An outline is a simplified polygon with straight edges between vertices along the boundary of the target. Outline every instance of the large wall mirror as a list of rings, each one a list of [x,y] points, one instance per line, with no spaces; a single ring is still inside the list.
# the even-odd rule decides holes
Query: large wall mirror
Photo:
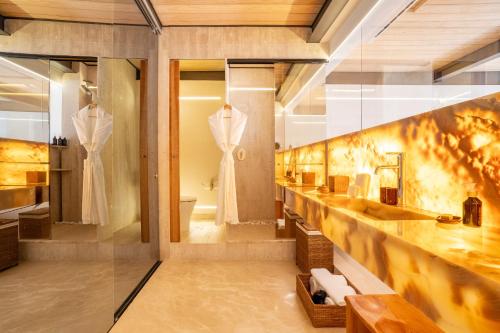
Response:
[[[87,332],[107,331],[123,310],[127,300],[141,281],[158,262],[158,236],[149,225],[148,184],[147,163],[140,157],[148,155],[147,61],[142,59],[118,59],[85,57],[23,58],[1,55],[0,60],[0,299],[2,330],[32,331],[40,327],[53,331],[65,330]]]

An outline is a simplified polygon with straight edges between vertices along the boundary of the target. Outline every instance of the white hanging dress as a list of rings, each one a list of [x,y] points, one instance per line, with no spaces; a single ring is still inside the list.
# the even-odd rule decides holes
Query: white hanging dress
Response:
[[[85,224],[95,224],[106,225],[108,222],[108,208],[105,187],[104,171],[100,153],[112,132],[112,116],[97,106],[95,118],[90,115],[92,107],[87,106],[73,114],[72,119],[80,142],[85,148],[87,152],[87,157],[84,161],[83,178],[82,209],[82,222]]]
[[[239,223],[237,201],[233,152],[235,147],[239,144],[246,125],[248,116],[233,107],[231,113],[231,118],[224,119],[225,110],[222,108],[218,111],[209,117],[209,125],[217,144],[223,153],[223,157],[220,163],[220,167],[218,179],[218,191],[216,217],[215,225],[221,225],[225,222],[234,224]]]

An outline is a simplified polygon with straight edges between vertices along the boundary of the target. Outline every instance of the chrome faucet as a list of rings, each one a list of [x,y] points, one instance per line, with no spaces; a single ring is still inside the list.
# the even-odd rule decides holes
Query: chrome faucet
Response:
[[[397,155],[397,164],[393,165],[383,165],[377,166],[375,170],[375,174],[377,174],[379,170],[384,169],[392,169],[397,170],[398,178],[398,201],[401,205],[405,205],[404,185],[405,181],[404,162],[404,153],[400,152],[386,152],[387,155]]]

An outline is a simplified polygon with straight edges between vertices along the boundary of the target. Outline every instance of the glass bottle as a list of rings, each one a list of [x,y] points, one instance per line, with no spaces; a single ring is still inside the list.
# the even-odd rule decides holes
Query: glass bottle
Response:
[[[477,196],[477,191],[474,190],[476,189],[472,189],[466,193],[468,197],[463,203],[463,224],[465,225],[479,227],[482,223],[482,204],[481,200]]]

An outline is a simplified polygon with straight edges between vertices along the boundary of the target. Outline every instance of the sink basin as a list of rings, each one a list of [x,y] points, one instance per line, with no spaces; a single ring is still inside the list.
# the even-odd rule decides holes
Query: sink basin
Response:
[[[383,204],[365,199],[350,199],[345,207],[347,209],[365,215],[370,218],[380,220],[433,220],[434,217],[405,208]]]

